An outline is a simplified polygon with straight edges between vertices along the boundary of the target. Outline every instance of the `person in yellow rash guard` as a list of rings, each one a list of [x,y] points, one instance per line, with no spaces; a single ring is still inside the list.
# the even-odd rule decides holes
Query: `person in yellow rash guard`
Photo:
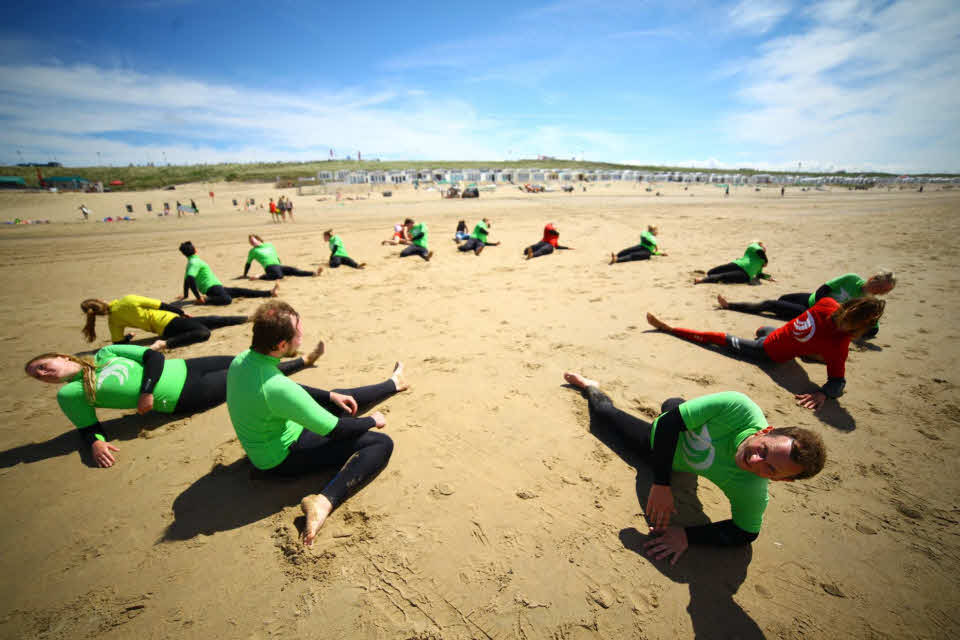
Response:
[[[134,327],[157,334],[161,337],[149,347],[155,350],[179,347],[209,340],[211,329],[241,324],[248,321],[248,316],[189,316],[181,309],[158,300],[135,295],[128,295],[108,303],[99,299],[86,299],[80,305],[87,319],[82,331],[88,342],[96,340],[95,323],[97,316],[107,316],[111,339],[115,344],[129,342],[134,335],[124,333],[125,327]]]
[[[63,384],[56,396],[62,411],[78,430],[83,441],[90,447],[94,462],[101,467],[111,467],[116,461],[114,454],[120,449],[110,443],[106,432],[97,417],[95,408],[136,409],[140,415],[152,411],[169,414],[190,414],[205,411],[225,401],[227,370],[233,356],[210,356],[187,359],[166,359],[163,354],[141,346],[127,345],[110,345],[97,351],[92,361],[65,354],[49,353],[36,356],[25,365],[25,372],[36,379],[53,384]],[[320,354],[315,352],[306,357],[280,363],[277,368],[286,376],[313,364]]]
[[[227,374],[227,403],[229,415],[239,440],[253,465],[267,473],[285,476],[298,476],[321,469],[338,468],[338,474],[317,494],[306,495],[300,503],[307,520],[302,540],[309,546],[330,512],[377,475],[387,465],[394,444],[388,436],[369,430],[386,426],[384,415],[378,411],[362,418],[358,415],[396,393],[407,388],[401,381],[402,365],[397,363],[391,377],[382,383],[356,388],[327,391],[297,384],[285,377],[278,368],[279,358],[296,352],[303,337],[302,320],[294,309],[280,300],[264,303],[253,316],[253,336],[251,348],[236,356]]]

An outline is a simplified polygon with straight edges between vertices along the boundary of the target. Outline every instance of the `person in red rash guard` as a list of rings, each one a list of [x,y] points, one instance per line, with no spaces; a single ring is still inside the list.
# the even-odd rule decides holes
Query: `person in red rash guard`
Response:
[[[551,222],[545,226],[542,241],[528,247],[524,250],[524,254],[527,260],[549,254],[556,250],[572,250],[572,247],[563,246],[558,244],[559,236],[559,232]]]

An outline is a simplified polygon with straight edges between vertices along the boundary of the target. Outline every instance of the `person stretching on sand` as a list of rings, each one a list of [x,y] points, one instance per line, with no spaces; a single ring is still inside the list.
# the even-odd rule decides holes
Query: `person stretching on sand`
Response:
[[[611,253],[610,264],[650,259],[652,255],[666,256],[667,253],[659,250],[657,241],[658,227],[649,224],[646,231],[641,233],[641,237],[640,244],[627,248],[615,254]]]
[[[302,320],[294,309],[282,301],[268,301],[254,313],[252,347],[237,356],[230,366],[227,378],[227,404],[230,417],[238,438],[253,465],[268,473],[283,476],[299,476],[313,471],[339,467],[339,471],[319,493],[305,496],[300,503],[306,519],[302,542],[309,547],[329,514],[384,469],[394,448],[392,440],[384,434],[369,430],[386,426],[386,419],[379,410],[365,417],[356,417],[368,408],[407,388],[402,379],[403,364],[397,363],[390,378],[381,383],[357,388],[326,391],[297,384],[282,375],[277,364],[280,358],[297,353],[303,334]]]
[[[841,305],[831,298],[823,298],[802,314],[780,328],[762,327],[758,329],[754,340],[744,339],[721,332],[700,331],[671,327],[651,314],[647,314],[647,321],[657,329],[694,342],[720,346],[733,355],[740,356],[762,363],[785,362],[799,356],[820,356],[827,364],[828,380],[817,392],[796,395],[797,404],[813,410],[820,409],[827,397],[838,398],[843,394],[845,386],[845,365],[851,340],[859,338],[879,320],[883,313],[885,305],[884,301],[871,297],[862,297],[847,302]]]
[[[152,410],[168,414],[191,414],[207,410],[225,401],[227,369],[233,360],[233,356],[211,356],[182,360],[165,358],[163,354],[140,346],[128,345],[112,345],[99,349],[92,360],[78,358],[69,354],[49,353],[36,356],[25,365],[25,372],[33,378],[52,384],[63,384],[56,397],[62,411],[78,430],[84,443],[91,448],[93,460],[99,467],[111,467],[116,461],[114,454],[120,449],[108,442],[109,437],[96,416],[95,408],[135,409],[142,415]],[[313,365],[322,352],[322,345],[307,357],[278,364],[279,369],[285,376]]]
[[[279,285],[275,285],[272,290],[267,291],[233,287],[224,287],[216,277],[207,263],[199,258],[196,249],[189,240],[179,245],[179,250],[187,259],[187,265],[183,285],[183,294],[175,298],[178,302],[186,299],[189,292],[193,291],[197,304],[221,305],[229,305],[234,297],[277,297]]]
[[[853,273],[848,273],[829,280],[813,293],[794,293],[781,296],[776,300],[767,300],[756,303],[746,303],[728,302],[723,296],[718,295],[718,303],[721,308],[745,313],[758,314],[770,313],[775,317],[786,320],[792,319],[814,305],[819,300],[827,296],[841,303],[867,295],[884,295],[892,291],[896,284],[895,274],[887,270],[881,270],[866,280]],[[876,325],[862,336],[866,339],[875,337],[879,331]]]
[[[524,255],[527,260],[538,257],[550,254],[555,250],[572,250],[572,247],[562,246],[558,244],[559,236],[559,232],[552,223],[548,223],[544,228],[543,236],[541,241],[524,249]]]
[[[413,219],[408,218],[404,220],[404,222],[395,224],[393,228],[393,234],[390,240],[382,240],[381,245],[392,245],[403,244],[405,245],[410,243],[410,238],[407,230],[413,223]]]
[[[633,451],[649,457],[654,477],[644,509],[653,538],[644,544],[647,555],[659,560],[669,557],[674,565],[690,544],[730,546],[751,544],[758,536],[769,499],[768,487],[769,481],[792,481],[813,477],[821,471],[826,459],[825,447],[819,435],[800,427],[770,428],[760,407],[743,393],[721,392],[692,399],[670,398],[663,403],[660,414],[651,424],[617,409],[595,382],[575,373],[564,373],[564,379],[586,396],[592,419],[615,431]],[[671,471],[690,472],[708,479],[719,487],[730,501],[731,519],[698,526],[686,527],[670,526],[671,515],[676,512],[671,486]]]
[[[364,269],[366,263],[356,263],[347,253],[340,237],[334,234],[332,229],[329,229],[324,232],[324,240],[328,242],[331,253],[328,265],[332,268],[337,268],[342,264],[358,269]]]
[[[251,280],[278,280],[286,276],[295,276],[304,277],[319,276],[322,272],[322,266],[315,271],[302,270],[294,267],[282,265],[275,248],[271,243],[264,242],[258,234],[250,234],[247,239],[252,247],[248,254],[246,263],[244,268],[243,275]],[[265,274],[259,277],[247,276],[253,260],[257,262],[265,269]]]
[[[694,280],[693,284],[708,283],[743,283],[756,284],[760,278],[775,281],[771,275],[762,272],[763,267],[768,264],[768,260],[763,242],[754,240],[746,249],[743,257],[726,264],[710,269],[705,276]]]
[[[92,212],[84,205],[82,204],[78,207],[81,212],[85,221],[89,220],[89,214]]]
[[[191,317],[181,309],[158,300],[135,295],[128,295],[110,302],[98,299],[87,299],[80,304],[86,318],[82,332],[89,343],[96,339],[95,324],[97,316],[107,316],[112,341],[116,344],[130,342],[134,334],[124,334],[125,327],[134,327],[157,334],[161,338],[150,345],[150,349],[157,350],[171,349],[208,340],[213,329],[242,324],[249,321],[248,316],[207,316]]]
[[[405,228],[411,240],[410,244],[399,254],[399,257],[405,257],[413,255],[419,255],[423,260],[428,261],[432,258],[433,252],[428,250],[427,246],[428,236],[428,229],[425,223],[416,223],[410,218],[405,220]]]
[[[458,250],[462,252],[472,251],[478,256],[486,246],[498,246],[500,242],[489,242],[488,239],[489,230],[492,224],[488,218],[484,218],[476,224],[471,235],[463,243],[459,245]]]

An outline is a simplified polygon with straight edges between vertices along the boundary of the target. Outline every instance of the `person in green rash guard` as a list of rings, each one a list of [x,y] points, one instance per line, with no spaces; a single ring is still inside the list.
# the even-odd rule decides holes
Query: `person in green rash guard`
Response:
[[[248,240],[252,248],[248,253],[243,275],[251,280],[278,280],[286,276],[295,276],[306,277],[319,276],[322,272],[322,266],[315,271],[308,271],[288,266],[282,265],[275,248],[271,243],[264,242],[258,234],[249,234]],[[261,277],[247,276],[253,261],[259,262],[266,272]]]
[[[668,255],[667,253],[658,249],[658,244],[657,237],[659,228],[653,225],[649,225],[646,231],[642,232],[640,244],[624,249],[617,253],[611,253],[610,266],[619,262],[625,262],[642,260],[646,260],[655,255],[662,256]]]
[[[791,481],[813,477],[822,470],[826,459],[825,447],[819,434],[799,427],[773,428],[769,426],[761,409],[743,393],[723,392],[692,399],[671,398],[663,403],[660,414],[651,424],[617,409],[595,382],[575,373],[564,373],[564,380],[587,397],[591,419],[615,431],[633,451],[648,457],[654,474],[645,509],[653,538],[646,543],[647,554],[658,560],[669,557],[673,565],[691,544],[707,544],[727,546],[749,544],[758,537],[768,499],[768,481]],[[672,471],[690,472],[708,479],[719,487],[730,501],[731,519],[693,527],[669,526],[671,515],[675,513],[674,500],[670,486]]]
[[[99,349],[92,360],[78,358],[69,354],[48,353],[33,357],[25,366],[25,372],[33,378],[52,384],[63,384],[56,397],[62,411],[78,430],[83,440],[91,449],[94,462],[101,467],[111,467],[116,461],[114,454],[120,449],[108,442],[108,436],[96,416],[95,408],[135,409],[142,415],[152,410],[168,414],[191,414],[207,410],[225,401],[227,371],[233,356],[211,356],[188,359],[166,359],[163,354],[141,346],[127,345],[112,345]],[[279,370],[288,375],[312,365],[323,351],[321,346],[308,356],[279,364]]]
[[[356,269],[364,269],[367,263],[356,263],[347,253],[343,243],[339,236],[334,234],[332,229],[329,229],[324,232],[324,240],[328,242],[331,253],[328,265],[332,268],[337,268],[342,264],[349,266]]]
[[[462,252],[472,251],[478,256],[486,246],[496,246],[500,244],[499,242],[489,242],[488,237],[489,231],[492,224],[488,218],[484,218],[476,224],[471,235],[461,244],[459,245],[458,250]]]
[[[880,270],[866,280],[854,273],[847,273],[829,280],[812,293],[792,293],[781,296],[776,300],[767,300],[756,303],[747,303],[729,302],[722,295],[717,297],[719,308],[761,315],[768,313],[780,319],[790,320],[804,312],[822,298],[829,297],[840,303],[870,295],[884,295],[892,291],[896,284],[896,276],[892,271]],[[860,338],[868,339],[876,336],[879,328],[875,326]]]
[[[412,255],[419,255],[423,260],[428,261],[432,258],[433,252],[428,250],[427,246],[428,234],[427,224],[423,223],[416,223],[411,219],[407,218],[405,222],[405,226],[408,234],[411,239],[411,243],[400,252],[399,257],[406,257]]]
[[[694,280],[693,284],[708,283],[743,283],[756,284],[760,278],[773,282],[775,278],[761,271],[768,263],[765,247],[761,241],[755,240],[746,249],[743,257],[726,264],[710,269],[705,276]]]
[[[339,468],[338,474],[318,493],[305,496],[300,503],[306,519],[302,542],[309,546],[330,512],[371,480],[386,466],[393,449],[392,439],[382,433],[370,432],[372,428],[382,429],[387,422],[379,411],[362,418],[357,416],[387,398],[408,388],[402,381],[402,363],[396,363],[391,377],[381,383],[357,388],[328,391],[299,385],[280,374],[278,364],[280,357],[297,352],[303,333],[301,318],[291,306],[276,299],[263,304],[254,314],[252,346],[234,358],[227,376],[227,404],[230,417],[238,438],[253,465],[267,473],[285,476],[298,476],[321,469]]]
[[[234,297],[277,297],[280,285],[275,285],[273,289],[269,291],[232,287],[223,287],[222,283],[217,279],[209,265],[198,256],[196,248],[189,240],[179,245],[179,250],[187,259],[187,265],[183,283],[183,294],[174,299],[178,302],[185,300],[190,292],[194,294],[197,304],[222,305],[229,305]]]

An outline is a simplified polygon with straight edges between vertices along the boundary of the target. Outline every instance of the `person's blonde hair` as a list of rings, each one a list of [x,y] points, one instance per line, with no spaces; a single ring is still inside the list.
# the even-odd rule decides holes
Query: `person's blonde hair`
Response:
[[[87,299],[81,302],[81,309],[84,313],[86,317],[84,326],[81,330],[88,343],[92,342],[96,339],[95,326],[97,316],[109,315],[109,304],[102,300],[98,299]]]
[[[882,268],[868,278],[868,282],[872,281],[888,285],[891,289],[895,287],[896,283],[896,277],[893,271]]]
[[[68,354],[50,352],[36,356],[27,362],[24,367],[25,372],[29,374],[29,369],[32,364],[38,361],[60,357],[65,358],[81,366],[83,388],[87,398],[92,405],[96,402],[96,374],[97,368],[94,362],[85,358],[81,358]]]
[[[649,232],[655,236],[658,234],[658,226],[654,225],[648,225],[647,229],[648,231]]]
[[[837,327],[843,331],[856,335],[861,334],[876,324],[882,316],[885,308],[885,301],[871,296],[865,296],[844,302],[839,309],[834,312],[831,317]]]

